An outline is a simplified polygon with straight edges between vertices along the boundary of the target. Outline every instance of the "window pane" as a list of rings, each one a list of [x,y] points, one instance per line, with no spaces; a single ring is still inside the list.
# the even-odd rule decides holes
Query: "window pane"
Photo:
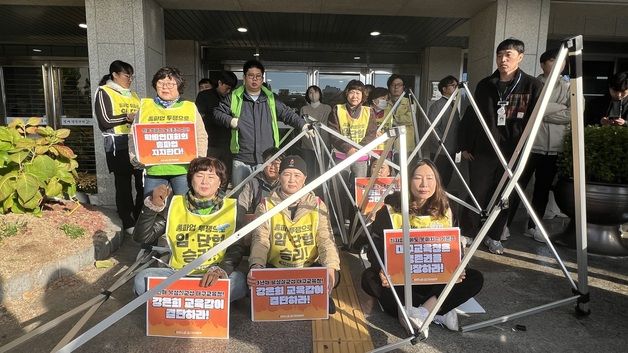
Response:
[[[90,87],[88,67],[82,68],[61,68],[59,71],[60,75],[62,111],[59,115],[75,118],[92,118],[91,101]]]
[[[42,117],[46,115],[43,77],[41,67],[4,67],[3,71],[5,87],[6,103],[7,117]]]
[[[306,104],[304,97],[305,91],[307,88],[307,76],[306,72],[290,72],[285,71],[281,72],[266,72],[266,82],[283,103],[292,108],[298,113],[301,107]]]
[[[319,76],[319,87],[321,88],[323,95],[322,101],[329,105],[338,104],[344,102],[344,98],[342,92],[345,88],[348,82],[354,79],[359,81],[360,77],[359,74],[335,74],[321,73]]]

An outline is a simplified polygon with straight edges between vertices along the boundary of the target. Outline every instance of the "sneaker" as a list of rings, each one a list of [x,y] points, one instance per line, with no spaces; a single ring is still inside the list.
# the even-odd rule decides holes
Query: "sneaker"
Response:
[[[444,315],[435,315],[434,322],[435,323],[448,328],[449,330],[456,331],[460,330],[459,329],[458,318],[456,311],[453,309]]]
[[[501,235],[500,240],[503,241],[507,241],[510,236],[510,232],[508,227],[504,227],[504,229]]]
[[[408,311],[408,317],[410,322],[415,330],[415,332],[419,330],[422,325],[429,314],[429,310],[421,306],[419,307],[411,307]],[[398,310],[398,318],[401,325],[405,328],[407,332],[411,332],[407,325],[401,310]],[[423,333],[425,337],[428,338],[429,332],[429,325],[425,329]]]
[[[539,230],[535,228],[528,228],[524,233],[525,236],[528,237],[532,238],[536,241],[538,242],[545,243],[545,240],[540,230]]]
[[[484,242],[487,247],[488,247],[490,252],[494,254],[502,254],[504,253],[504,249],[502,243],[501,245],[501,241],[490,239],[492,238],[486,238]]]
[[[463,248],[470,247],[474,239],[474,238],[469,237],[465,236],[461,236],[460,240]]]

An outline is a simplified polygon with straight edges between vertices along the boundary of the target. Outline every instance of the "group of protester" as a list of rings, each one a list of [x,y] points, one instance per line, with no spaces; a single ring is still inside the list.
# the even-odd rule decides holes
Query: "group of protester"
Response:
[[[115,177],[118,212],[125,228],[139,243],[156,244],[164,238],[171,251],[168,267],[148,268],[136,276],[134,289],[137,294],[145,292],[145,277],[170,275],[235,233],[240,228],[300,190],[320,173],[312,139],[305,139],[302,155],[281,156],[269,162],[279,151],[279,120],[295,129],[312,131],[311,122],[327,125],[345,138],[323,135],[333,148],[333,157],[338,163],[359,150],[354,144],[365,145],[391,126],[407,126],[409,150],[415,147],[413,107],[408,97],[402,97],[405,87],[401,76],[391,75],[387,87],[367,87],[358,80],[349,81],[344,92],[346,102],[332,107],[321,103],[321,89],[313,85],[306,90],[307,105],[300,111],[308,121],[288,107],[263,85],[264,67],[257,59],[246,62],[243,68],[243,85],[238,88],[235,74],[223,70],[211,89],[200,91],[195,103],[180,99],[185,83],[179,69],[168,67],[160,68],[151,80],[156,97],[140,99],[130,88],[133,76],[132,65],[117,60],[112,63],[96,94],[95,113],[104,136],[108,167]],[[335,285],[339,282],[340,259],[326,204],[312,191],[187,275],[201,277],[201,286],[211,285],[217,278],[230,278],[232,301],[245,297],[254,280],[253,275],[241,270],[241,260],[248,255],[248,268],[321,266],[328,269],[329,283]],[[410,170],[411,216],[411,226],[419,228],[451,227],[455,221],[443,187],[451,179],[452,167],[443,156],[460,151],[469,164],[471,190],[482,207],[486,206],[504,171],[473,110],[469,108],[460,122],[459,115],[447,113],[435,130],[444,140],[434,139],[431,157],[436,160],[422,159]],[[478,83],[474,98],[502,154],[509,160],[522,134],[544,83],[519,69],[524,53],[523,42],[508,38],[496,49],[498,70]],[[560,141],[569,122],[568,83],[561,79],[557,83],[523,179],[524,185],[534,172],[537,178],[533,202],[535,212],[542,214],[547,203],[547,194],[556,170],[556,155],[562,151]],[[135,154],[135,139],[131,125],[156,121],[162,123],[187,122],[195,125],[198,157],[187,164],[142,165]],[[399,315],[386,278],[374,258],[376,251],[382,256],[383,230],[401,228],[398,195],[392,195],[377,213],[371,229],[377,248],[368,250],[372,266],[364,272],[362,288],[378,299],[387,313]],[[453,309],[480,291],[484,279],[480,272],[467,268],[436,316],[436,321],[457,331],[457,315]],[[414,285],[413,302],[421,305],[409,312],[411,324],[418,329],[433,308],[444,285]],[[487,235],[486,244],[492,253],[503,254],[502,238],[509,214],[503,211]],[[432,105],[428,115],[433,120],[458,85],[456,77],[448,76],[437,85],[444,97]],[[369,175],[369,159],[365,157],[353,163],[342,175],[346,182]],[[460,222],[463,235],[474,237],[481,225],[479,216],[463,210]],[[267,166],[248,182],[234,198],[224,196],[229,185],[236,187],[268,160]],[[548,76],[557,52],[550,51],[541,56],[542,81]],[[623,83],[610,89],[619,90],[622,103],[628,90],[625,72]],[[625,125],[625,118],[611,118],[601,117],[603,123]],[[390,175],[390,168],[370,171],[379,176]],[[136,199],[131,196],[131,176],[135,177]],[[336,311],[330,292],[330,313]],[[350,202],[343,202],[344,207],[355,208]]]

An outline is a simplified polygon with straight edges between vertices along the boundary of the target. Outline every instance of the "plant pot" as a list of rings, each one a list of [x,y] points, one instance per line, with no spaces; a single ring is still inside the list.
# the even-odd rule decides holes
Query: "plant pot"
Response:
[[[621,238],[621,227],[622,223],[628,222],[628,185],[608,184],[589,182],[586,186],[587,232],[587,244],[589,252],[603,255],[622,256],[628,256],[628,239]],[[574,187],[573,180],[561,179],[557,184],[554,191],[556,201],[561,210],[571,218],[570,224],[557,242],[570,246],[575,246],[575,225],[573,220],[575,214]]]

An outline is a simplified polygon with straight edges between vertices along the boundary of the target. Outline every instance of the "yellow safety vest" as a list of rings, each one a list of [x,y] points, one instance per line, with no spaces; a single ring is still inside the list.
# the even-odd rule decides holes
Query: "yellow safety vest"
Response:
[[[395,126],[400,126],[402,125],[406,127],[406,138],[408,151],[412,151],[416,145],[415,140],[415,136],[414,124],[411,106],[409,98],[403,97],[396,110],[389,121],[394,123]],[[389,101],[388,107],[385,110],[385,116],[391,110],[394,104],[392,101]],[[395,141],[395,148],[398,152],[399,148],[398,141]]]
[[[115,116],[137,112],[140,105],[140,100],[136,92],[131,92],[131,96],[126,96],[115,90],[105,85],[99,87],[110,97],[112,108],[112,114]],[[124,124],[113,127],[114,135],[128,135],[130,132],[130,124]]]
[[[410,228],[414,229],[425,228],[447,228],[452,226],[452,220],[447,217],[438,218],[434,218],[430,216],[423,216],[411,215],[410,220]],[[397,213],[389,206],[387,206],[391,220],[392,225],[394,229],[402,229],[402,217],[401,213]]]
[[[175,270],[179,270],[233,234],[235,230],[237,213],[236,200],[229,198],[223,200],[223,206],[217,211],[209,215],[202,215],[191,213],[186,207],[183,195],[174,195],[168,213],[166,228],[166,237],[172,253],[168,264]],[[201,274],[206,272],[207,268],[221,262],[226,251],[222,251],[206,261],[199,267],[193,270],[190,274]]]
[[[318,250],[316,240],[319,218],[319,209],[318,205],[315,209],[293,222],[281,212],[272,217],[270,221],[271,236],[269,253],[267,262],[272,265],[278,268],[298,268],[311,266],[318,259]],[[267,197],[265,201],[266,209],[269,210],[275,206]]]
[[[338,122],[340,133],[357,143],[361,142],[364,138],[366,134],[370,117],[370,111],[369,107],[360,107],[361,111],[359,116],[356,120],[350,116],[345,105],[340,103],[337,107]]]

